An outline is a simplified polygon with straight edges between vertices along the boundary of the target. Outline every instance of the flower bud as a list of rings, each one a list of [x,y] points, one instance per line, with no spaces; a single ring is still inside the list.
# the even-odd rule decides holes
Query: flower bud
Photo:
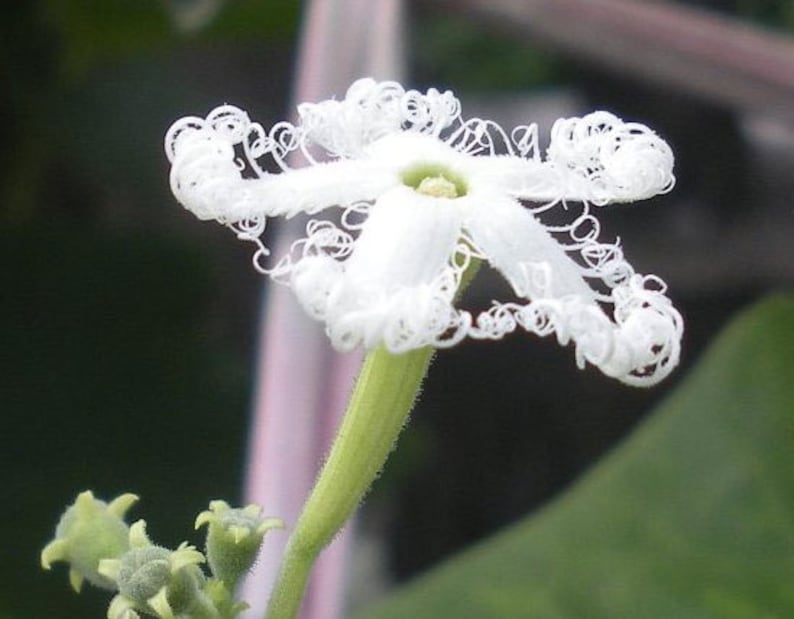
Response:
[[[229,590],[233,590],[237,582],[251,567],[255,561],[265,533],[271,529],[284,527],[283,522],[276,518],[265,518],[261,516],[262,508],[254,504],[241,508],[232,508],[223,500],[210,501],[209,509],[199,514],[195,524],[196,528],[208,524],[206,548],[208,562],[214,576],[224,582]]]
[[[70,564],[69,580],[73,588],[79,592],[84,580],[88,580],[92,584],[101,588],[116,589],[116,583],[99,572],[99,565],[101,560],[118,558],[129,549],[128,535],[130,529],[123,519],[125,512],[138,500],[134,494],[123,494],[109,503],[96,499],[90,490],[78,495],[74,503],[66,509],[56,528],[55,538],[46,545],[41,554],[41,563],[43,568],[49,570],[53,562],[62,561]]]

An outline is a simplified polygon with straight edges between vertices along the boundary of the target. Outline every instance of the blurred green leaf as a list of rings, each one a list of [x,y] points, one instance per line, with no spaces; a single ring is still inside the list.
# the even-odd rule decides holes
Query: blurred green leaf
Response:
[[[293,36],[296,32],[303,3],[298,0],[279,0],[273,1],[251,0],[225,0],[224,8],[208,29],[208,35],[215,38],[236,41],[241,39],[256,40],[260,41],[266,38],[281,38]]]
[[[528,41],[519,41],[484,27],[478,22],[463,14],[447,11],[440,13],[432,10],[421,14],[416,21],[416,43],[413,50],[420,81],[435,84],[449,84],[455,86],[456,91],[486,91],[497,90],[522,92],[532,87],[555,85],[565,81],[564,66],[554,54]]]
[[[422,618],[653,619],[781,619],[794,616],[794,338],[794,298],[772,298],[735,320],[679,389],[630,438],[565,495],[537,514],[426,575],[381,605],[360,615],[360,619]]]
[[[794,28],[794,4],[789,0],[736,0],[735,5],[735,10],[739,16],[779,30],[789,30]],[[725,9],[718,4],[715,8],[720,9]]]
[[[166,8],[160,0],[105,0],[100,4],[84,0],[47,0],[43,6],[43,16],[58,40],[62,51],[61,64],[68,75],[80,74],[97,64],[110,62],[144,50],[152,51],[161,48],[168,39],[171,28]]]
[[[60,61],[66,75],[72,77],[78,76],[100,65],[134,56],[150,54],[155,58],[162,49],[172,49],[185,42],[187,38],[200,42],[232,41],[239,44],[246,41],[263,42],[292,35],[296,30],[300,7],[298,0],[286,0],[275,2],[256,0],[227,0],[209,13],[206,20],[200,20],[206,26],[198,31],[184,29],[184,16],[190,12],[190,3],[184,0],[104,0],[100,3],[87,0],[46,0],[42,7],[42,16],[60,45],[62,51]]]

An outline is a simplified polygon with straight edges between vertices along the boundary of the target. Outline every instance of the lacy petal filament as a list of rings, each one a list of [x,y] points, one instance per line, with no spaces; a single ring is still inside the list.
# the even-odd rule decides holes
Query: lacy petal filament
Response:
[[[590,364],[629,385],[654,385],[678,364],[683,325],[660,277],[635,273],[617,242],[602,242],[593,207],[645,199],[670,191],[674,184],[672,150],[653,130],[600,110],[579,118],[560,119],[554,124],[545,156],[539,150],[537,125],[520,126],[508,132],[489,120],[462,118],[458,99],[450,92],[405,90],[400,84],[363,79],[353,83],[343,99],[300,104],[297,123],[280,122],[267,130],[236,106],[224,105],[201,117],[186,117],[171,125],[165,140],[172,192],[182,205],[201,219],[213,219],[231,228],[239,238],[256,243],[255,268],[292,289],[307,313],[324,324],[333,346],[340,351],[380,346],[396,354],[426,346],[449,347],[465,338],[498,339],[520,329],[540,336],[555,335],[561,345],[573,344],[578,366]],[[474,260],[487,262],[505,277],[515,296],[493,302],[489,309],[476,312],[457,305],[456,294],[464,272]],[[272,256],[261,240],[269,217],[290,217],[309,214],[305,237],[295,242],[285,256]],[[542,223],[551,208],[560,212],[565,223]]]

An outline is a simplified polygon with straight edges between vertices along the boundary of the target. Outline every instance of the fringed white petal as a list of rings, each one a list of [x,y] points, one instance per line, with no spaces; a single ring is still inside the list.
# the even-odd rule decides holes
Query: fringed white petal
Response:
[[[509,141],[503,134],[504,155],[477,158],[472,167],[472,176],[499,188],[506,194],[522,200],[543,203],[555,203],[563,201],[578,201],[600,205],[646,199],[671,190],[675,180],[672,172],[674,161],[672,152],[667,143],[646,127],[638,123],[626,123],[608,112],[596,112],[580,118],[559,119],[553,126],[546,158],[542,159],[538,151],[536,126],[523,127],[513,132]]]
[[[326,255],[308,256],[296,263],[291,283],[302,304],[315,316],[325,321],[329,338],[338,350],[348,350],[360,345],[371,348],[381,343],[395,353],[435,343],[454,324],[458,316],[452,305],[460,274],[451,261],[458,243],[462,214],[452,200],[428,198],[404,186],[383,194],[373,206],[349,257],[341,263]]]
[[[665,295],[666,285],[658,277],[634,275],[626,282],[613,290],[614,310],[614,319],[617,325],[614,354],[599,366],[607,375],[615,376],[625,383],[636,386],[650,386],[665,378],[679,364],[683,331],[683,318]]]
[[[515,202],[496,195],[487,200],[472,196],[472,207],[463,225],[477,249],[509,281],[517,295],[530,303],[495,303],[491,309],[477,316],[469,330],[471,337],[498,339],[520,327],[539,336],[555,334],[561,345],[574,342],[577,361],[581,368],[587,362],[597,366],[606,374],[629,384],[642,386],[654,384],[669,374],[679,361],[682,324],[681,317],[664,294],[666,286],[657,278],[632,274],[614,285],[607,303],[600,301],[603,296],[590,286],[591,270],[586,264],[575,261],[569,254],[528,211]]]
[[[373,167],[388,166],[400,172],[418,164],[433,164],[445,168],[454,173],[467,177],[472,171],[476,170],[483,159],[467,157],[443,142],[431,136],[419,133],[409,132],[402,132],[387,135],[373,142],[363,151],[361,161],[370,163]]]
[[[622,202],[646,199],[671,190],[675,180],[673,174],[674,157],[668,144],[646,126],[638,123],[627,123],[607,112],[598,111],[579,118],[559,119],[551,129],[551,141],[547,154],[547,161],[552,164],[560,175],[560,182],[572,196],[599,205],[614,202]]]
[[[373,199],[400,181],[392,169],[373,161],[338,160],[276,174],[263,172],[259,177],[244,178],[244,164],[237,149],[241,136],[215,129],[206,121],[190,119],[174,132],[168,148],[172,163],[170,178],[173,193],[183,205],[201,219],[214,219],[226,225],[257,217],[285,216],[291,217],[299,213],[312,214],[331,206],[346,206],[361,200]]]
[[[529,298],[558,298],[568,295],[574,295],[588,302],[595,300],[595,293],[585,281],[583,268],[572,259],[562,246],[530,212],[519,203],[496,192],[471,193],[466,199],[470,205],[464,225],[476,247],[485,255],[490,263],[505,276],[518,296]]]
[[[472,184],[497,188],[503,196],[544,204],[555,204],[563,200],[582,200],[581,187],[565,187],[564,183],[552,165],[535,158],[527,158],[511,155],[501,155],[501,156],[473,158],[469,163],[467,178],[471,178]]]
[[[360,156],[366,146],[386,135],[406,130],[437,136],[459,118],[460,102],[448,91],[443,93],[431,88],[425,95],[414,90],[406,91],[396,82],[377,82],[368,78],[356,81],[348,90],[342,101],[329,100],[318,103],[304,103],[297,108],[307,140],[321,146],[331,156],[348,158]]]

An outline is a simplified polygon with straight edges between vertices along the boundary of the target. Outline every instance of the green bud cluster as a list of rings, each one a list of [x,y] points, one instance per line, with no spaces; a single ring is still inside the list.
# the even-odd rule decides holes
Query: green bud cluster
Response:
[[[46,545],[41,554],[42,567],[49,570],[52,563],[61,561],[69,564],[69,577],[74,590],[79,591],[84,581],[116,592],[107,612],[108,619],[140,619],[142,615],[168,619],[232,619],[247,607],[245,603],[235,600],[232,594],[238,582],[254,563],[265,533],[272,528],[284,526],[281,520],[261,517],[261,508],[252,504],[243,508],[232,508],[224,501],[211,501],[209,510],[203,512],[196,518],[196,528],[207,524],[206,550],[210,574],[204,572],[205,555],[186,542],[173,550],[152,543],[146,532],[146,521],[139,520],[130,526],[124,521],[125,512],[138,500],[133,494],[124,494],[109,503],[96,499],[89,490],[80,494],[66,510],[57,525],[54,539]]]

